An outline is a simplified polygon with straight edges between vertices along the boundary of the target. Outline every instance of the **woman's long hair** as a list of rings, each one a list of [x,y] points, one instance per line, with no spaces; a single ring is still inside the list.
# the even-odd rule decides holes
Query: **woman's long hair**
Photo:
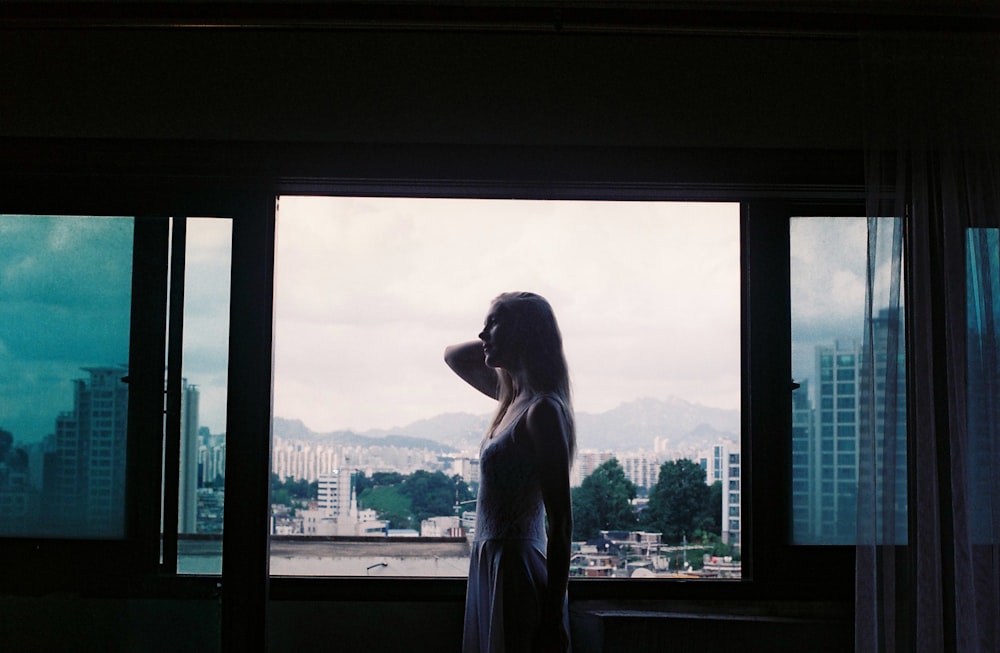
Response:
[[[548,393],[557,396],[563,405],[568,427],[569,451],[571,461],[575,452],[575,433],[568,368],[563,350],[562,336],[553,311],[549,302],[538,294],[527,292],[508,292],[500,295],[492,301],[492,306],[502,309],[510,322],[511,341],[517,357],[516,368],[519,383],[526,383],[536,394]],[[494,433],[514,398],[514,379],[507,370],[499,369],[500,387],[498,409],[488,433]]]

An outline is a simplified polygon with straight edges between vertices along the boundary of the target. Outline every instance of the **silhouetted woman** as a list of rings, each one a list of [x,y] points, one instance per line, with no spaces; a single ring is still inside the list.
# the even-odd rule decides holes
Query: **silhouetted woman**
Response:
[[[479,494],[466,600],[463,653],[520,653],[570,650],[566,596],[572,527],[569,473],[576,443],[568,376],[561,335],[551,305],[536,293],[504,293],[493,301],[478,340],[446,347],[444,360],[465,382],[498,401],[497,411],[481,445]]]

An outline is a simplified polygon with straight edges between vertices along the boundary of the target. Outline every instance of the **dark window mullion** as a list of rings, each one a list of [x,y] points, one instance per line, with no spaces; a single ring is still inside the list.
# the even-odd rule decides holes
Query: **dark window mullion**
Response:
[[[748,367],[745,386],[749,394],[749,410],[744,411],[745,427],[749,429],[749,438],[745,438],[742,463],[743,541],[744,575],[772,592],[776,583],[782,582],[782,566],[779,548],[787,529],[786,518],[790,508],[784,462],[791,453],[783,451],[790,429],[791,402],[789,302],[788,237],[787,221],[778,206],[768,202],[750,202],[744,209],[746,283],[744,335],[749,341],[744,349],[745,363]]]
[[[222,652],[259,650],[267,640],[267,606],[269,599],[269,556],[268,543],[271,435],[271,400],[275,199],[273,195],[250,196],[233,221],[229,361],[227,403],[226,454],[227,458],[225,527],[223,533],[222,598]]]
[[[159,497],[161,490],[162,440],[164,399],[163,388],[163,364],[165,356],[165,333],[167,304],[169,219],[165,217],[136,217],[134,238],[131,336],[129,370],[129,431],[127,449],[127,489],[128,530],[139,569],[145,571],[155,569],[160,555],[160,512],[150,509],[150,497]]]
[[[186,238],[186,217],[177,216],[172,221],[168,330],[166,390],[166,401],[164,429],[162,555],[162,568],[166,573],[175,574],[177,570],[178,540],[178,511],[181,425],[184,293]]]

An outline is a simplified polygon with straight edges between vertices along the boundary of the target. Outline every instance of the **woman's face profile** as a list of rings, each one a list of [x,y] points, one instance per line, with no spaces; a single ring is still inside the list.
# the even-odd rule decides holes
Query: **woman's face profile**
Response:
[[[491,367],[509,369],[514,362],[513,355],[512,328],[510,311],[501,305],[493,303],[485,319],[484,328],[478,337],[482,341],[486,364]]]

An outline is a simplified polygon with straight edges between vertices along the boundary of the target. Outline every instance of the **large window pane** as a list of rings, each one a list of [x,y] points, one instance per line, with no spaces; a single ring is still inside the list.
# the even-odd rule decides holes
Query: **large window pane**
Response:
[[[123,217],[30,216],[0,215],[0,514],[0,535],[115,539],[124,536],[125,466],[128,390],[124,379],[128,375],[133,219]]]
[[[550,299],[560,320],[573,379],[579,450],[572,476],[577,531],[572,572],[582,576],[738,576],[741,526],[740,475],[741,340],[739,210],[737,204],[283,197],[279,201],[276,270],[271,569],[274,574],[463,576],[467,571],[468,539],[474,528],[479,442],[495,404],[458,380],[441,361],[445,345],[476,338],[491,299],[506,290],[533,290]],[[608,490],[620,492],[625,509],[608,523],[591,498]]]

